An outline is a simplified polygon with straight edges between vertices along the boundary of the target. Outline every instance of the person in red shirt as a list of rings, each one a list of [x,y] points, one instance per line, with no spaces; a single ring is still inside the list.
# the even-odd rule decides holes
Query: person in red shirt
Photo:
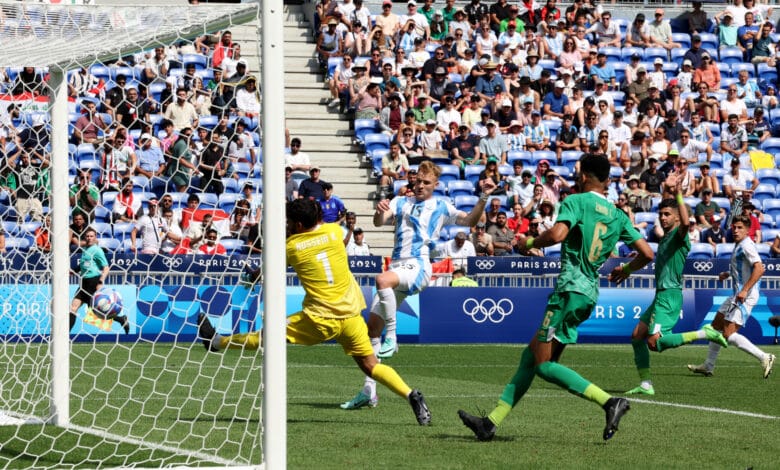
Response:
[[[529,226],[529,219],[523,217],[523,208],[521,204],[517,203],[512,208],[513,212],[513,216],[507,220],[507,227],[514,232],[516,237],[521,234],[525,235],[527,233]]]
[[[743,215],[749,216],[751,222],[748,233],[748,237],[756,243],[762,243],[761,234],[761,228],[760,221],[756,214],[759,214],[754,205],[750,202],[744,202],[742,207],[743,211]]]
[[[232,33],[229,31],[223,31],[220,41],[215,47],[212,57],[212,67],[219,67],[225,57],[233,58],[233,52]]]
[[[198,254],[215,255],[226,255],[226,250],[224,246],[217,241],[218,237],[218,232],[214,229],[209,229],[206,234],[205,243],[201,245],[198,249]]]

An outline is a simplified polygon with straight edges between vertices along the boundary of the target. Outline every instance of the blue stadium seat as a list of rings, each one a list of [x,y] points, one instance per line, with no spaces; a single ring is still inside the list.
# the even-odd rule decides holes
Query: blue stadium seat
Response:
[[[94,212],[94,216],[93,220],[96,222],[110,223],[111,219],[111,212],[105,207],[100,205],[95,207]]]
[[[775,184],[759,184],[755,189],[753,197],[758,200],[762,202],[765,200],[775,198]]]
[[[708,243],[692,243],[690,251],[688,257],[690,259],[710,259],[715,257],[715,253],[713,247]]]
[[[687,33],[672,33],[672,41],[681,45],[681,48],[687,51],[691,46],[691,36]]]
[[[470,228],[465,226],[455,225],[446,226],[449,235],[449,239],[453,239],[458,233],[465,233],[468,237],[470,234]]]
[[[577,151],[562,151],[561,156],[562,164],[568,168],[572,172],[574,173],[575,165],[579,160],[583,152]]]
[[[679,66],[681,67],[682,65],[683,60],[684,56],[687,51],[686,49],[678,48],[671,50],[671,60]]]
[[[228,255],[235,254],[244,254],[248,252],[248,248],[243,240],[232,238],[221,238],[219,241],[225,248]]]
[[[457,209],[468,213],[473,209],[479,199],[477,196],[458,196],[454,198],[454,204]]]
[[[114,234],[110,223],[104,222],[93,222],[89,225],[97,232],[98,237],[110,237]]]
[[[544,255],[548,257],[560,257],[561,249],[561,244],[559,243],[554,245],[544,248]]]
[[[462,195],[474,195],[474,185],[470,181],[466,180],[455,180],[449,182],[447,186],[448,191],[448,195],[452,198]]]
[[[552,73],[555,74],[556,64],[555,60],[549,59],[543,59],[539,60],[538,65],[544,70],[548,70]]]
[[[555,152],[547,150],[537,150],[532,153],[533,161],[534,166],[538,164],[542,160],[548,160],[552,165],[556,160],[556,156]]]
[[[599,47],[599,53],[605,54],[608,62],[612,63],[621,62],[621,49],[618,47]]]
[[[187,64],[194,64],[197,70],[207,69],[209,61],[208,57],[202,54],[187,53],[189,54],[182,54],[181,59],[182,63],[186,69]]]
[[[98,240],[98,245],[105,250],[112,252],[122,252],[122,243],[118,240],[113,238],[99,237]]]
[[[207,193],[199,193],[198,196],[200,199],[200,206],[206,206],[206,208],[216,208],[218,204],[219,200],[217,194],[213,193]]]
[[[623,82],[625,78],[627,63],[625,62],[614,62],[610,65],[612,65],[615,72],[616,82],[619,84]]]
[[[16,250],[22,252],[26,252],[30,249],[32,245],[32,241],[28,238],[24,237],[15,237],[6,237],[6,250]]]
[[[514,165],[514,161],[520,160],[525,168],[533,164],[533,160],[531,152],[527,151],[509,151],[507,154],[507,160],[510,165]]]
[[[218,125],[220,119],[219,116],[213,115],[204,115],[199,117],[198,124],[199,127],[203,127],[209,130],[211,130]]]
[[[234,193],[224,193],[219,195],[217,204],[218,208],[228,213],[231,213],[236,201],[244,197],[240,194]]]
[[[743,70],[748,72],[750,78],[755,78],[755,66],[750,63],[736,63],[731,65],[731,77],[737,77],[738,73]]]
[[[224,187],[225,193],[240,193],[241,189],[238,184],[238,180],[234,178],[222,178],[222,182]]]
[[[509,176],[513,175],[514,171],[512,166],[507,164],[503,164],[498,166],[498,171],[500,175],[508,177]]]
[[[768,82],[767,84],[775,85],[778,79],[777,71],[775,67],[771,67],[766,63],[758,63],[757,69],[758,79],[763,82]]]
[[[711,170],[723,169],[723,160],[721,155],[717,155],[713,154],[710,161]],[[719,148],[719,144],[717,147],[714,143],[712,149]],[[722,172],[720,180],[722,183]],[[719,138],[715,140],[719,143]],[[715,172],[711,172],[716,176]]]
[[[433,195],[436,197],[447,197],[447,191],[446,184],[442,181],[440,180],[437,184],[433,191]]]
[[[734,77],[722,77],[721,80],[720,86],[720,90],[727,90],[729,86],[737,83],[738,79]]]
[[[767,230],[769,230],[774,229],[775,225],[775,222],[771,216],[764,214],[763,217],[764,220],[760,222],[762,234]]]
[[[143,192],[149,192],[150,189],[149,180],[146,176],[141,175],[137,175],[132,177],[134,192],[140,191]]]
[[[778,220],[778,216],[780,216],[780,199],[768,199],[763,201],[763,211],[765,215],[771,216],[774,220]]]
[[[772,257],[771,252],[771,248],[769,244],[765,243],[759,243],[757,244],[756,245],[756,249],[760,257],[764,260],[768,259]]]
[[[355,140],[361,143],[363,143],[366,135],[369,134],[376,133],[379,129],[378,125],[378,121],[374,119],[356,119],[354,122],[354,128]]]
[[[762,238],[765,242],[772,243],[779,234],[780,236],[780,229],[770,229],[766,230],[762,230]]]
[[[665,62],[669,61],[668,54],[667,50],[661,47],[650,47],[645,49],[644,57],[644,61],[649,62],[653,62],[657,58],[661,58]]]
[[[113,237],[121,241],[125,240],[130,238],[130,235],[135,226],[135,224],[131,222],[117,222],[113,224]]]
[[[668,80],[676,77],[679,71],[679,67],[676,63],[672,62],[664,62],[662,69],[664,72],[667,79]]]
[[[734,47],[728,47],[720,50],[720,63],[728,64],[729,66],[734,64],[738,64],[743,62],[743,53],[740,48]]]
[[[773,168],[768,169],[760,169],[756,171],[756,176],[760,183],[765,184],[769,184],[776,185],[780,184],[780,170]]]
[[[702,41],[701,46],[703,49],[710,50],[718,50],[718,39],[716,35],[711,33],[700,33],[699,35]],[[712,57],[717,58],[717,54]]]
[[[42,223],[35,221],[31,221],[27,222],[24,222],[18,225],[18,232],[19,236],[34,237],[35,231],[41,227]]]
[[[776,137],[770,137],[763,142],[760,147],[763,151],[774,155],[775,154],[780,153],[780,138]]]
[[[479,174],[484,170],[484,165],[467,165],[464,171],[465,175],[465,179],[471,182],[476,187],[479,178]]]
[[[643,222],[650,224],[654,224],[658,216],[657,213],[651,212],[636,212],[635,215],[635,223],[639,224]]]
[[[458,180],[460,176],[460,170],[458,166],[450,164],[445,165],[438,165],[441,170],[441,174],[439,178],[439,181],[446,184],[452,181]]]
[[[734,243],[721,243],[717,244],[715,252],[716,252],[716,257],[720,259],[729,259],[734,249]]]
[[[623,47],[621,51],[621,62],[626,63],[630,63],[630,58],[633,54],[637,54],[640,56],[640,60],[644,60],[644,49],[636,47]]]
[[[563,123],[559,120],[544,120],[543,122],[548,128],[550,133],[551,139],[554,141],[560,128]]]
[[[76,162],[80,164],[81,162],[86,161],[94,161],[101,162],[101,152],[95,148],[92,144],[81,144],[77,146],[75,156]]]
[[[328,60],[327,69],[328,67],[328,77],[332,77],[335,72],[335,70],[342,62],[342,57],[330,57]]]
[[[364,139],[364,143],[366,152],[370,153],[375,150],[389,150],[390,146],[390,140],[389,136],[383,133],[372,133],[366,135]]]
[[[16,221],[11,221],[7,220],[2,222],[2,227],[4,231],[6,236],[16,236],[20,232],[20,228]]]
[[[91,74],[95,76],[96,78],[101,79],[107,82],[111,79],[111,72],[110,68],[104,65],[100,64],[95,64],[90,66],[89,70]]]

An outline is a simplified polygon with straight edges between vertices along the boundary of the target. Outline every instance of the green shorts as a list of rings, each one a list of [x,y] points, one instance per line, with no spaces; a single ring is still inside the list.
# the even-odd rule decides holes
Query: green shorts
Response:
[[[577,342],[577,326],[589,318],[595,306],[595,302],[585,295],[571,292],[553,292],[548,299],[545,316],[536,337],[539,342],[551,342],[554,338],[563,344],[572,344]]]
[[[671,332],[678,321],[682,312],[683,296],[681,289],[664,289],[656,292],[653,302],[648,308],[640,317],[640,321],[648,325],[648,335],[652,336],[659,333],[664,334]]]

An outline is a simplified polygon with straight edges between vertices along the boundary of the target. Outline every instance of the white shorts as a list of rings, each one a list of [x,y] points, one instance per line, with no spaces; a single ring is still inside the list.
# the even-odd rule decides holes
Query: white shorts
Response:
[[[734,296],[730,296],[721,306],[717,312],[723,314],[725,320],[741,326],[743,326],[749,318],[753,308],[757,302],[757,298],[748,297],[742,304],[738,304],[734,299]]]
[[[409,258],[405,259],[392,261],[389,266],[388,270],[393,272],[399,277],[399,285],[395,290],[399,293],[407,295],[413,295],[422,291],[430,282],[432,270],[430,263],[420,259]]]

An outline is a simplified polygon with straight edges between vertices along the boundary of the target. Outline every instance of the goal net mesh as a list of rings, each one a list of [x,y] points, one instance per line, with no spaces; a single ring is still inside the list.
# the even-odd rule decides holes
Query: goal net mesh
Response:
[[[260,285],[247,273],[259,264],[262,199],[258,85],[252,83],[259,73],[258,5],[63,6],[0,0],[0,36],[4,44],[0,57],[0,213],[5,252],[0,255],[0,336],[4,342],[0,352],[0,468],[164,467],[175,466],[207,467],[252,466],[262,464],[262,355],[255,351],[226,355],[208,354],[197,336],[197,315],[204,312],[222,334],[256,331],[260,326]],[[118,320],[105,321],[82,305],[70,333],[69,425],[50,425],[53,367],[51,344],[52,266],[50,212],[53,200],[70,198],[70,230],[55,232],[70,239],[71,268],[69,300],[73,299],[80,283],[79,260],[88,245],[88,227],[92,228],[111,268],[104,284],[120,294],[129,333]],[[64,71],[68,97],[67,161],[58,161],[52,149],[51,98],[56,95],[50,75]],[[54,167],[68,166],[68,194],[52,194],[50,176]],[[222,45],[225,30],[233,35]]]

